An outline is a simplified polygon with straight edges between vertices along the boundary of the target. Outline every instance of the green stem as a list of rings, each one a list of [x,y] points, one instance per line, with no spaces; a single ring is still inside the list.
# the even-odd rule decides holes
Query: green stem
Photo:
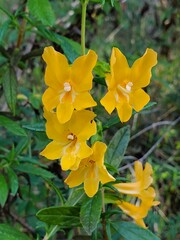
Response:
[[[44,240],[49,240],[50,238],[51,237],[55,234],[59,227],[60,226],[55,225],[54,228],[49,232],[51,233],[46,233],[46,234],[43,239]]]
[[[82,6],[82,10],[81,23],[81,41],[82,55],[85,55],[85,38],[86,22],[86,13],[87,5],[89,0],[82,0],[81,2]]]
[[[106,224],[105,209],[104,194],[104,188],[101,189],[102,195],[102,213],[104,213],[104,215],[102,217],[102,222],[103,234],[103,238],[104,240],[108,240],[107,234],[106,231]]]

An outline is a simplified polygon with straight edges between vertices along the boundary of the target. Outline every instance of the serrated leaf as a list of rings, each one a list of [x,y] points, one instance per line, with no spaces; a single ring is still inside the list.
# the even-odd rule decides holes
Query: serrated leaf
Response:
[[[55,175],[48,171],[42,168],[41,168],[29,163],[23,163],[25,164],[21,164],[15,167],[16,170],[27,173],[34,175],[40,176],[44,178],[54,178],[55,176]]]
[[[56,33],[52,31],[48,30],[42,26],[37,26],[38,32],[40,35],[51,41],[56,43],[61,46],[62,50],[63,48],[64,53],[71,63],[74,62],[75,59],[81,55],[81,48],[80,44],[66,37],[59,35]]]
[[[22,127],[21,129],[21,127],[17,122],[13,121],[10,119],[4,116],[0,115],[0,126],[4,127],[11,132],[16,135],[21,136],[27,136],[26,133]]]
[[[49,224],[56,225],[60,226],[64,228],[68,227],[69,228],[78,226],[82,225],[80,224],[79,215],[79,207],[71,207],[63,206],[61,207],[51,207],[40,210],[36,215],[38,219]]]
[[[120,222],[111,222],[111,227],[121,236],[126,240],[161,240],[151,232],[149,230],[142,228],[137,225],[133,223],[127,222],[123,222],[124,221]]]
[[[0,224],[0,239],[5,240],[31,240],[28,236],[23,233],[12,227],[12,225],[4,224]]]
[[[3,76],[2,77],[3,89],[6,101],[7,101],[8,106],[14,115],[15,115],[16,107],[17,86],[17,82],[16,75],[13,69],[12,68],[8,68],[5,72]]]
[[[51,26],[53,25],[55,21],[55,17],[54,12],[49,1],[47,0],[28,0],[28,5],[27,3],[30,13],[39,20],[45,25]]]
[[[106,162],[111,165],[115,168],[117,169],[119,166],[122,160],[129,142],[130,138],[130,130],[129,125],[118,130],[114,136],[113,137],[108,146],[107,151],[105,157]]]
[[[85,197],[87,198],[83,201],[80,212],[80,220],[85,231],[89,234],[90,234],[96,229],[97,225],[100,220],[101,213],[102,209],[102,195],[100,190],[93,198],[91,198]]]
[[[40,123],[24,124],[22,127],[24,128],[32,131],[45,132],[45,123],[44,122],[40,122]]]
[[[4,206],[8,196],[8,186],[5,178],[1,173],[0,176],[0,203],[3,208]]]
[[[7,169],[9,184],[11,190],[11,194],[14,196],[16,195],[18,188],[18,178],[16,174],[12,168],[7,168]]]
[[[76,188],[72,189],[72,192],[69,197],[65,204],[67,206],[74,206],[81,200],[82,200],[85,195],[84,189],[82,188]]]

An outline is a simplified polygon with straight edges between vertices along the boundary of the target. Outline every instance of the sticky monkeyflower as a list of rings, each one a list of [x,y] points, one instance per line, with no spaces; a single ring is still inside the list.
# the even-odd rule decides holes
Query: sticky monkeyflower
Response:
[[[143,169],[142,163],[139,161],[135,161],[134,165],[135,177],[135,182],[129,183],[122,183],[114,184],[113,186],[121,193],[130,195],[134,196],[139,197],[143,191],[149,187],[153,181],[152,174],[153,173],[152,166],[148,163],[145,164],[145,168]]]
[[[151,49],[147,49],[143,56],[135,61],[131,68],[129,66],[126,58],[118,48],[113,48],[112,51],[110,62],[111,73],[106,75],[106,82],[108,87],[108,91],[106,95],[101,99],[101,103],[109,114],[116,108],[121,122],[125,122],[129,120],[132,114],[132,109],[138,112],[149,102],[150,98],[149,96],[142,88],[146,87],[150,82],[151,74],[151,68],[157,64],[157,53]]]
[[[93,77],[92,72],[97,60],[97,54],[93,50],[89,50],[87,54],[77,58],[72,65],[69,65],[66,57],[62,54],[54,50],[52,46],[45,48],[42,56],[47,65],[45,72],[45,82],[48,87],[44,93],[42,99],[45,108],[49,111],[56,109],[57,117],[60,123],[64,123],[70,120],[74,109],[78,110],[82,110],[91,107],[96,106],[96,103],[93,99],[89,92],[92,87],[92,81]]]
[[[147,215],[149,210],[152,206],[156,206],[160,203],[158,201],[154,201],[155,196],[156,196],[154,188],[150,187],[151,183],[153,182],[152,173],[153,173],[152,166],[148,163],[145,164],[145,168],[143,169],[142,163],[140,161],[136,161],[134,165],[135,175],[135,182],[129,183],[120,183],[112,185],[121,193],[136,197],[138,197],[139,201],[138,200],[139,205],[135,205],[131,203],[124,201],[117,201],[117,204],[121,210],[134,219],[137,224],[145,228],[146,227],[143,220]]]
[[[93,150],[88,146],[86,142],[90,137],[96,133],[96,124],[93,120],[96,115],[92,111],[84,110],[78,111],[74,111],[70,120],[64,124],[60,124],[58,120],[55,112],[49,112],[45,110],[44,115],[45,119],[47,120],[46,125],[46,131],[48,138],[53,140],[46,147],[40,154],[50,160],[55,160],[61,158],[61,166],[63,170],[67,170],[71,169],[72,170],[77,169],[81,160],[91,155]]]
[[[148,189],[143,191],[140,200],[141,198],[141,201],[139,205],[135,205],[131,203],[124,201],[117,201],[117,204],[120,209],[125,213],[134,219],[136,223],[137,224],[142,227],[145,228],[146,228],[146,226],[143,219],[144,218],[147,216],[148,212],[152,206],[156,206],[161,202],[155,201],[154,202],[155,194],[156,196],[154,188],[150,187]]]
[[[84,189],[86,193],[89,197],[93,197],[97,192],[98,191],[99,183],[100,181],[103,185],[104,184],[108,182],[115,181],[115,178],[109,174],[104,164],[104,155],[107,148],[105,144],[97,141],[92,147],[93,152],[92,153],[89,157],[82,159],[77,170],[71,172],[67,178],[65,179],[65,183],[69,185],[70,189],[71,188],[78,186],[84,182]]]

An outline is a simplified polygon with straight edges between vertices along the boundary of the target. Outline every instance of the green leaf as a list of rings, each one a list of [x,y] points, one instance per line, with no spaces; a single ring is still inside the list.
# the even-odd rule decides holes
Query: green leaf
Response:
[[[4,44],[4,40],[3,39],[5,35],[6,34],[8,29],[11,22],[11,20],[7,19],[9,20],[7,20],[1,25],[0,32],[0,44],[4,45],[2,44]]]
[[[3,208],[4,206],[4,205],[7,199],[8,195],[8,186],[5,178],[1,173],[0,175],[0,203]]]
[[[29,141],[28,137],[22,137],[21,140],[20,140],[15,148],[15,156],[17,156],[22,153],[24,149],[28,146],[29,142]]]
[[[44,132],[45,130],[45,123],[43,122],[39,122],[41,123],[35,123],[22,125],[23,128],[33,131]]]
[[[55,175],[48,171],[42,168],[41,168],[29,163],[23,163],[25,164],[21,164],[15,167],[16,170],[27,173],[34,175],[40,176],[44,178],[54,178],[55,176]]]
[[[65,200],[61,191],[53,182],[48,179],[44,179],[54,190],[59,198],[60,202],[61,200],[62,206],[65,202]]]
[[[100,190],[93,198],[88,198],[88,197],[83,201],[80,212],[80,220],[85,231],[89,234],[90,234],[96,229],[97,225],[100,220],[101,213],[102,209],[102,195]]]
[[[18,178],[16,174],[12,168],[7,168],[8,177],[9,181],[10,189],[11,189],[11,193],[14,197],[16,195],[18,188]]]
[[[3,76],[2,77],[3,89],[6,101],[7,101],[8,106],[14,115],[15,115],[16,108],[16,104],[17,88],[17,82],[16,75],[13,69],[12,68],[8,68],[5,72]]]
[[[12,227],[12,225],[4,224],[0,224],[0,239],[5,240],[31,240],[28,236],[23,233]]]
[[[55,16],[53,10],[49,1],[47,0],[28,0],[28,5],[27,3],[30,13],[39,20],[45,25],[52,26],[55,22]]]
[[[151,232],[149,230],[142,228],[137,225],[133,223],[127,222],[123,222],[124,221],[120,222],[111,222],[111,227],[121,236],[126,240],[161,240]]]
[[[130,130],[129,125],[118,130],[111,140],[108,146],[107,151],[105,157],[106,160],[108,164],[112,165],[113,167],[117,169],[119,166],[122,160],[129,142],[130,138]]]
[[[71,193],[68,199],[65,204],[67,206],[74,206],[81,200],[85,197],[85,193],[83,188],[73,188]]]
[[[61,207],[51,207],[43,209],[40,210],[36,215],[38,219],[42,221],[48,223],[46,224],[58,225],[64,228],[68,227],[69,228],[73,227],[80,226],[79,211],[80,210],[79,207],[71,207],[63,206]]]
[[[36,26],[38,30],[38,33],[42,36],[51,41],[56,43],[61,46],[62,50],[63,48],[64,53],[71,63],[74,62],[75,59],[81,55],[81,45],[78,43],[66,37],[59,35],[56,33],[52,31],[46,29],[42,26]]]
[[[4,116],[0,115],[0,126],[3,126],[4,127],[11,132],[16,135],[21,136],[27,136],[26,133],[22,127],[21,129],[21,127],[17,122],[13,121],[10,119]]]

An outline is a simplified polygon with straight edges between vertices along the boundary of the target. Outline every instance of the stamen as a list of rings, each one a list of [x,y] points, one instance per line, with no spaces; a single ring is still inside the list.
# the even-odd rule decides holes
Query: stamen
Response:
[[[74,140],[75,138],[76,137],[72,134],[69,134],[67,137],[68,140]]]
[[[130,92],[133,85],[133,83],[132,82],[128,82],[128,84],[126,85],[126,89],[129,93]]]
[[[95,162],[96,161],[90,160],[89,159],[89,163],[94,164]]]
[[[64,91],[69,92],[71,91],[71,84],[70,86],[69,82],[65,82],[64,85]]]

